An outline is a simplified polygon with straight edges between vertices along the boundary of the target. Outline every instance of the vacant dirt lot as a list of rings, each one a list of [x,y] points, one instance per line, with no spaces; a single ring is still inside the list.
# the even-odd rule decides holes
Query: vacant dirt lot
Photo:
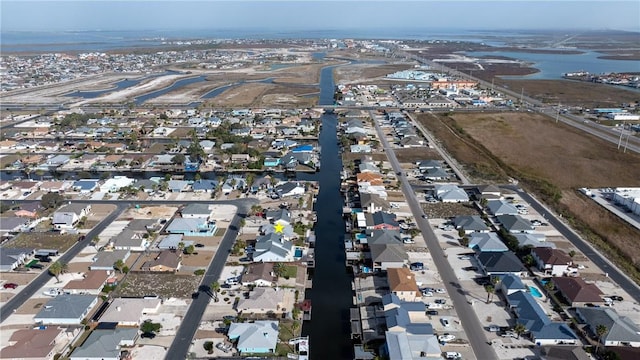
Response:
[[[201,281],[202,276],[196,276],[192,274],[187,275],[183,275],[156,273],[130,273],[116,291],[116,296],[127,297],[140,297],[153,294],[165,299],[172,297],[183,298],[190,297],[193,292],[197,290],[199,282]]]
[[[423,147],[418,148],[411,148],[393,149],[399,162],[404,163],[414,163],[418,161],[433,159],[439,160],[441,158],[438,152],[434,149]]]
[[[506,85],[515,91],[520,89],[524,89],[524,94],[549,104],[559,104],[570,106],[581,106],[585,108],[604,107],[619,107],[621,103],[626,103],[638,101],[638,93],[636,92],[602,84],[567,80],[513,80],[496,78],[495,83],[502,85]]]
[[[508,176],[520,179],[523,186],[537,192],[559,211],[564,213],[582,233],[620,264],[619,256],[609,244],[613,245],[634,264],[640,263],[640,249],[632,244],[632,239],[637,239],[640,235],[638,231],[616,217],[610,215],[593,202],[579,196],[574,189],[582,187],[636,186],[640,175],[640,155],[618,152],[615,146],[562,124],[557,124],[537,114],[512,113],[508,114],[456,114],[452,117],[440,116],[436,121],[430,115],[420,115],[419,120],[445,143],[447,148],[461,162],[465,164],[473,175],[480,179],[486,177],[503,180]],[[554,193],[560,195],[554,205]]]
[[[57,233],[21,233],[12,241],[7,245],[12,248],[24,248],[47,249],[56,249],[61,253],[67,250],[77,242],[79,235],[73,234],[67,234],[61,235]]]
[[[387,64],[383,65],[363,64],[357,64],[355,65],[341,66],[336,68],[334,72],[334,78],[336,82],[360,82],[382,77],[395,72],[409,69],[414,66],[410,64]]]
[[[144,206],[140,208],[133,208],[127,211],[122,217],[124,218],[145,219],[149,219],[170,218],[177,211],[178,207],[162,206]]]

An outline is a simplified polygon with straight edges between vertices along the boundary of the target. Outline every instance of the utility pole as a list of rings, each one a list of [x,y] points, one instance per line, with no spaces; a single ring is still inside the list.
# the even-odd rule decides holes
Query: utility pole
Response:
[[[492,95],[494,91],[494,79],[496,78],[492,77],[491,90]]]
[[[624,126],[624,122],[623,125],[623,130],[620,131],[620,136],[618,144],[617,149],[621,149],[620,148],[622,141]]]
[[[521,105],[524,105],[523,99],[523,95],[524,89],[522,86],[521,90],[521,94],[520,101]]]
[[[629,139],[631,132],[630,130],[627,134],[627,138],[626,139],[624,148],[623,153],[626,153],[627,148]]]
[[[559,119],[560,109],[561,107],[560,102],[558,105],[556,117],[556,123],[558,123]]]

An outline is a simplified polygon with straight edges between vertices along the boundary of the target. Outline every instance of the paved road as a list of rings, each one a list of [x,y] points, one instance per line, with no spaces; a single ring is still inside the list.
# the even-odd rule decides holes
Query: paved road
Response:
[[[640,302],[640,287],[598,251],[592,247],[589,243],[583,240],[570,228],[553,214],[536,199],[519,188],[512,186],[504,186],[515,191],[537,211],[547,219],[549,223],[553,226],[578,249],[583,253],[597,266],[605,273],[633,298],[636,302]]]
[[[427,220],[421,216],[424,214],[412,188],[405,176],[402,172],[400,178],[402,185],[402,189],[413,214],[417,224],[421,231],[433,260],[456,311],[460,319],[463,328],[477,359],[485,360],[498,359],[496,354],[488,344],[485,332],[474,310],[468,302],[464,292],[460,291],[457,278],[453,270],[447,260],[442,249],[439,244],[437,238]],[[402,170],[393,150],[389,145],[377,121],[374,120],[377,132],[390,161],[395,172],[401,172]]]
[[[0,322],[2,322],[19,307],[38,291],[53,277],[45,270],[5,304],[0,310]],[[117,209],[104,218],[100,223],[87,233],[84,240],[77,243],[73,246],[56,260],[67,263],[72,259],[84,248],[90,244],[92,239],[100,233],[124,211],[129,205],[124,203],[119,203]]]
[[[200,324],[201,319],[211,298],[210,284],[219,280],[221,273],[238,233],[240,220],[246,217],[249,208],[245,206],[238,207],[238,211],[231,222],[223,238],[217,251],[208,268],[198,289],[199,295],[191,304],[181,323],[174,340],[167,352],[165,359],[171,360],[176,359],[186,359],[194,336]]]

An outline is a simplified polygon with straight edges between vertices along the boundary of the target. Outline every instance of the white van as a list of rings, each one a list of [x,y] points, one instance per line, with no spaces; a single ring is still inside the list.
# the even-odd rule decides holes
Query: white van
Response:
[[[459,359],[461,358],[461,354],[458,352],[445,352],[445,358],[448,359]]]

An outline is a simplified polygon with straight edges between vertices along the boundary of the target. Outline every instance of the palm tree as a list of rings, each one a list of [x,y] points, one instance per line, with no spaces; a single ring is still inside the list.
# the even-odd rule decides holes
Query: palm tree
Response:
[[[553,282],[549,281],[544,284],[544,287],[547,292],[547,301],[548,301],[552,293],[555,289]]]
[[[56,261],[50,266],[48,270],[50,274],[54,276],[56,279],[57,283],[59,283],[59,276],[60,274],[64,274],[68,270],[68,266],[65,262]]]
[[[595,352],[598,353],[599,346],[602,340],[602,338],[608,331],[608,330],[607,326],[600,324],[601,325],[597,325],[595,331],[598,339],[598,343],[597,343]]]
[[[216,281],[210,285],[211,292],[215,302],[218,302],[218,292],[219,292],[221,287],[219,283]]]
[[[486,303],[488,304],[491,302],[493,295],[495,292],[495,286],[492,284],[486,284],[484,288],[487,293],[487,298]]]
[[[527,331],[527,328],[521,323],[517,323],[514,327],[514,331],[518,336],[518,338]]]
[[[124,261],[121,259],[120,259],[116,261],[113,266],[115,270],[119,271],[122,275],[123,272],[123,269],[125,265]]]

